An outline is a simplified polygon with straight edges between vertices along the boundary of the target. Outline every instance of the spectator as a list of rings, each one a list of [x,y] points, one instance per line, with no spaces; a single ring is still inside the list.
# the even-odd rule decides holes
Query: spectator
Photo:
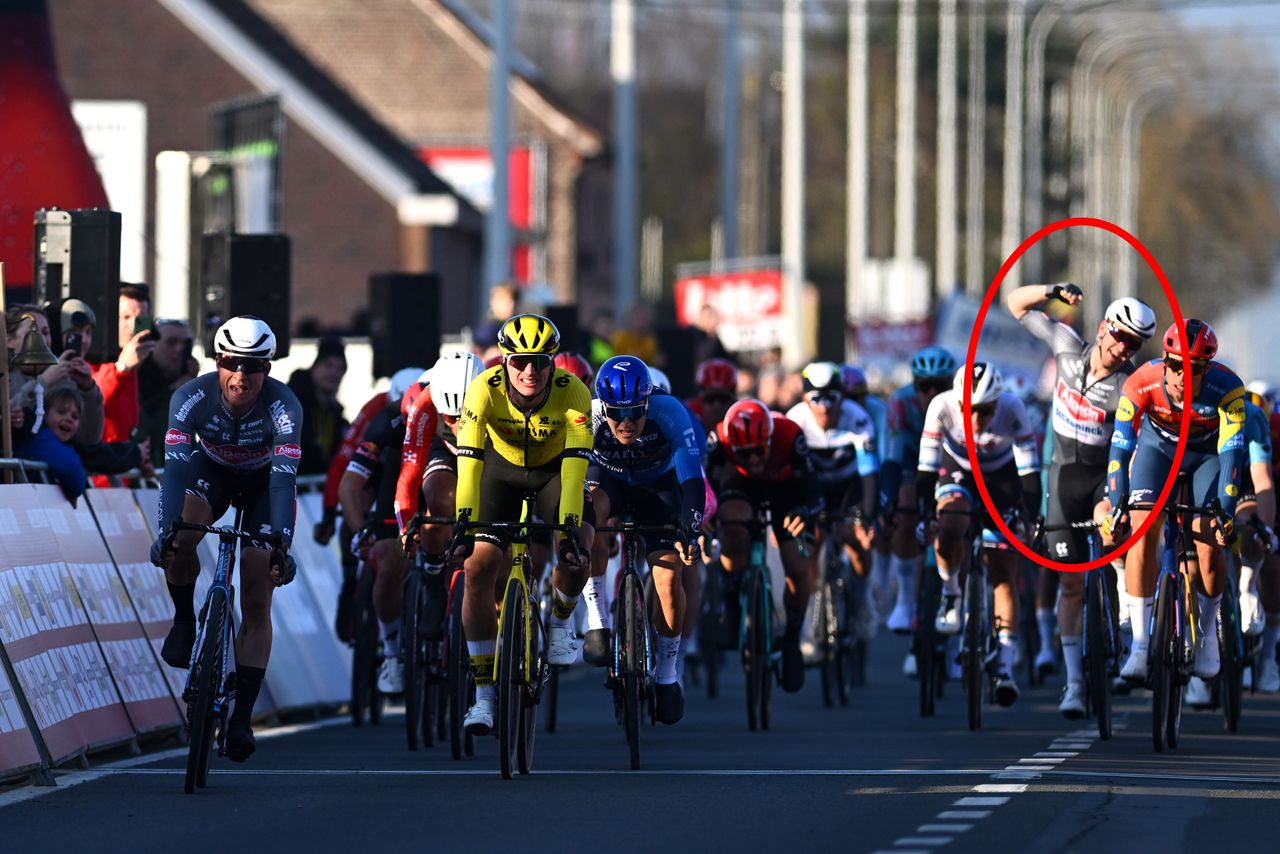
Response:
[[[581,350],[593,367],[597,370],[602,363],[616,354],[610,342],[614,334],[614,321],[611,309],[604,307],[594,310],[587,330],[583,333]]]
[[[652,329],[652,309],[646,302],[636,302],[629,309],[627,315],[627,327],[614,333],[610,341],[614,354],[628,354],[636,356],[647,365],[660,366],[664,361],[658,347],[658,343]]]
[[[138,372],[140,404],[139,437],[149,440],[152,464],[161,465],[164,453],[163,436],[167,429],[171,396],[176,389],[198,375],[199,367],[192,355],[194,336],[186,320],[177,319],[156,319],[155,329],[159,337],[150,358],[143,363]]]
[[[513,282],[501,282],[491,289],[489,301],[489,316],[477,327],[473,336],[475,346],[482,358],[487,358],[497,351],[497,337],[503,323],[516,313],[520,293],[518,288]]]
[[[123,343],[115,361],[93,365],[93,378],[101,390],[104,404],[104,426],[102,442],[127,442],[139,424],[140,409],[138,369],[151,355],[155,346],[154,340],[149,340],[150,330],[135,331],[135,321],[138,316],[150,314],[150,290],[146,284],[120,283],[118,313],[118,340]],[[91,320],[90,335],[96,320]]]
[[[315,361],[309,369],[294,371],[287,384],[301,403],[303,413],[302,456],[297,474],[323,474],[327,472],[330,460],[340,447],[347,424],[342,408],[337,399],[337,392],[347,368],[343,340],[338,335],[330,334],[318,339]]]
[[[718,328],[720,321],[719,314],[711,304],[704,304],[700,310],[697,319],[693,328],[697,331],[694,347],[694,364],[699,365],[711,358],[724,358],[736,363],[737,361],[724,345],[719,337]]]
[[[80,426],[76,438],[79,443],[87,445],[100,441],[103,430],[103,398],[93,380],[90,367],[80,354],[64,349],[57,364],[47,368],[38,374],[11,371],[10,384],[11,426],[17,436],[29,436],[42,420],[46,409],[45,397],[49,389],[63,382],[73,382],[82,394]],[[6,324],[9,359],[13,358],[22,347],[29,332],[34,328],[41,333],[52,351],[54,344],[46,314],[43,309],[33,305],[15,305],[6,311]]]
[[[74,507],[86,488],[86,474],[79,455],[70,446],[80,427],[83,396],[73,382],[63,381],[51,387],[45,397],[45,409],[41,426],[34,434],[15,441],[14,452],[20,458],[47,463],[54,480]]]

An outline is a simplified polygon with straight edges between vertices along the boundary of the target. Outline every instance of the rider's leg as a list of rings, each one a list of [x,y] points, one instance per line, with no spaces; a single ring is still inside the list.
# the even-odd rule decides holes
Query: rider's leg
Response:
[[[161,658],[171,666],[185,670],[189,665],[196,637],[195,584],[200,568],[197,546],[205,534],[195,531],[182,531],[174,539],[174,552],[166,564],[165,573],[168,590],[174,606],[173,623],[162,647]],[[209,525],[213,518],[212,508],[206,501],[188,494],[183,501],[182,520],[195,524]]]
[[[1211,678],[1218,673],[1220,662],[1218,639],[1218,624],[1221,599],[1229,576],[1223,551],[1217,545],[1207,519],[1198,516],[1193,522],[1192,528],[1199,567],[1199,581],[1196,585],[1199,616],[1197,642],[1195,657],[1195,674],[1203,679]]]
[[[1017,629],[1019,625],[1019,602],[1015,584],[1017,568],[1017,553],[1010,551],[988,552],[986,558],[993,595],[993,623],[1000,645],[1000,673],[1012,677],[1017,643]]]
[[[1257,514],[1257,500],[1242,501],[1237,507],[1235,518],[1235,529],[1240,532],[1240,567],[1238,585],[1242,626],[1247,633],[1257,634],[1263,619],[1261,605],[1258,596],[1258,583],[1266,556],[1263,546],[1250,523]]]
[[[374,609],[378,620],[384,659],[398,656],[404,579],[408,568],[408,562],[395,536],[388,536],[376,541],[372,548],[372,558],[378,569],[375,578],[372,596]]]
[[[890,541],[890,574],[896,579],[897,589],[896,603],[889,619],[889,629],[905,633],[910,631],[915,617],[918,572],[921,565],[922,549],[915,535],[915,530],[919,520],[916,511],[903,509],[916,507],[916,492],[914,484],[903,484],[898,493],[898,508]]]
[[[658,635],[655,666],[655,682],[659,684],[670,684],[675,682],[677,677],[677,657],[681,641],[680,631],[684,623],[686,604],[680,574],[693,568],[683,566],[674,550],[653,551],[648,556],[655,592],[660,606],[651,614],[655,631]]]
[[[504,557],[504,549],[492,541],[476,539],[472,555],[464,563],[465,589],[463,603],[463,624],[470,660],[476,683],[477,699],[487,698],[491,703],[495,696],[495,677],[494,668],[498,625],[495,607],[494,584]]]
[[[1084,572],[1065,572],[1059,573],[1053,570],[1046,570],[1060,576],[1057,609],[1057,620],[1067,681],[1071,682],[1084,683],[1082,652]]]
[[[1157,519],[1148,529],[1145,535],[1136,542],[1125,555],[1125,581],[1133,638],[1130,662],[1141,657],[1145,674],[1145,660],[1156,585],[1158,548],[1162,533],[1162,520]],[[1138,530],[1151,512],[1146,510],[1136,510],[1131,513],[1131,529]]]
[[[1035,611],[1039,640],[1039,650],[1036,661],[1036,668],[1048,670],[1056,669],[1056,656],[1053,649],[1053,638],[1056,621],[1055,614],[1059,583],[1059,573],[1046,567],[1037,567],[1038,571],[1035,601]]]
[[[1273,693],[1280,690],[1280,668],[1276,661],[1277,644],[1280,643],[1280,556],[1272,555],[1266,559],[1260,581],[1260,596],[1265,615],[1265,626],[1262,637],[1261,657],[1262,661],[1258,677],[1255,681],[1258,690]]]
[[[591,549],[591,567],[590,576],[584,588],[584,598],[586,603],[588,632],[602,630],[608,631],[611,627],[608,592],[606,588],[606,578],[612,534],[601,534],[594,537]],[[609,520],[604,524],[612,524],[612,501],[606,489],[592,484],[592,498],[597,520]]]
[[[236,698],[228,726],[226,749],[231,759],[242,762],[254,751],[255,746],[250,726],[253,710],[263,682],[272,644],[271,602],[275,585],[270,576],[269,550],[257,548],[243,548],[241,554],[240,591],[241,620],[236,639]]]

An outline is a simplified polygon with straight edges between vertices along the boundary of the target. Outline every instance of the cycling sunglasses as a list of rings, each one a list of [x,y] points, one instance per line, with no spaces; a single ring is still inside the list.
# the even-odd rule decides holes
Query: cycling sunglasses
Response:
[[[243,357],[223,355],[216,360],[218,368],[234,373],[254,374],[267,373],[270,363],[266,360]]]
[[[1107,324],[1107,330],[1114,340],[1119,343],[1128,351],[1132,352],[1140,349],[1144,342],[1143,340],[1117,327],[1113,324]]]
[[[615,422],[621,422],[629,420],[635,423],[645,417],[647,413],[647,402],[641,404],[626,406],[613,406],[605,405],[604,410],[606,418]]]
[[[913,386],[916,391],[923,394],[938,394],[950,388],[952,384],[950,380],[944,379],[922,379],[913,381]]]
[[[701,394],[702,400],[708,404],[728,406],[735,402],[736,398],[731,394],[723,392],[710,392]]]
[[[515,354],[507,357],[507,364],[520,373],[531,365],[539,372],[549,369],[553,364],[553,357],[545,354]]]
[[[828,391],[820,392],[815,391],[807,394],[805,400],[828,408],[838,406],[842,400],[842,395],[837,392],[832,392]]]
[[[1175,357],[1166,356],[1164,360],[1164,366],[1174,374],[1182,374],[1184,367],[1183,360]],[[1208,362],[1201,360],[1191,360],[1191,370],[1193,375],[1199,375],[1204,373],[1208,366]]]
[[[997,406],[997,402],[991,402],[982,404],[972,405],[971,409],[973,413],[981,417],[985,417],[993,415]]]

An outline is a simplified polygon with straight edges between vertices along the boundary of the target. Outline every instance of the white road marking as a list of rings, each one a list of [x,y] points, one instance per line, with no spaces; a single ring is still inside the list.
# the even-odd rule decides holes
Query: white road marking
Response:
[[[1025,792],[1027,788],[1027,784],[981,784],[974,787],[973,791],[980,793],[998,794],[999,793],[1020,793]]]
[[[952,806],[965,807],[971,806],[975,807],[1000,806],[1010,801],[1010,797],[976,797],[971,796],[957,799]]]
[[[937,818],[942,819],[981,819],[991,815],[991,810],[946,810],[939,813]]]
[[[1068,758],[1077,756],[1079,752],[1071,751],[1044,751],[1035,753],[1034,756],[1038,758],[1048,758],[1055,757]]]
[[[961,833],[972,829],[973,824],[960,824],[949,823],[945,824],[924,824],[917,828],[917,833],[925,834],[932,833]]]
[[[947,836],[923,836],[919,837],[904,837],[894,841],[894,846],[939,846],[944,845],[952,841],[953,837]]]

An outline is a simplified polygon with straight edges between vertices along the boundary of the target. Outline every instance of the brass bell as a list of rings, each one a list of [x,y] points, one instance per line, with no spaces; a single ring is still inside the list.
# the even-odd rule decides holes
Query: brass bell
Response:
[[[27,333],[23,344],[12,360],[11,365],[17,369],[30,368],[44,368],[57,364],[58,359],[48,346],[43,335],[35,325],[36,317],[29,313],[23,315],[21,319],[30,319],[34,322],[31,330]]]

